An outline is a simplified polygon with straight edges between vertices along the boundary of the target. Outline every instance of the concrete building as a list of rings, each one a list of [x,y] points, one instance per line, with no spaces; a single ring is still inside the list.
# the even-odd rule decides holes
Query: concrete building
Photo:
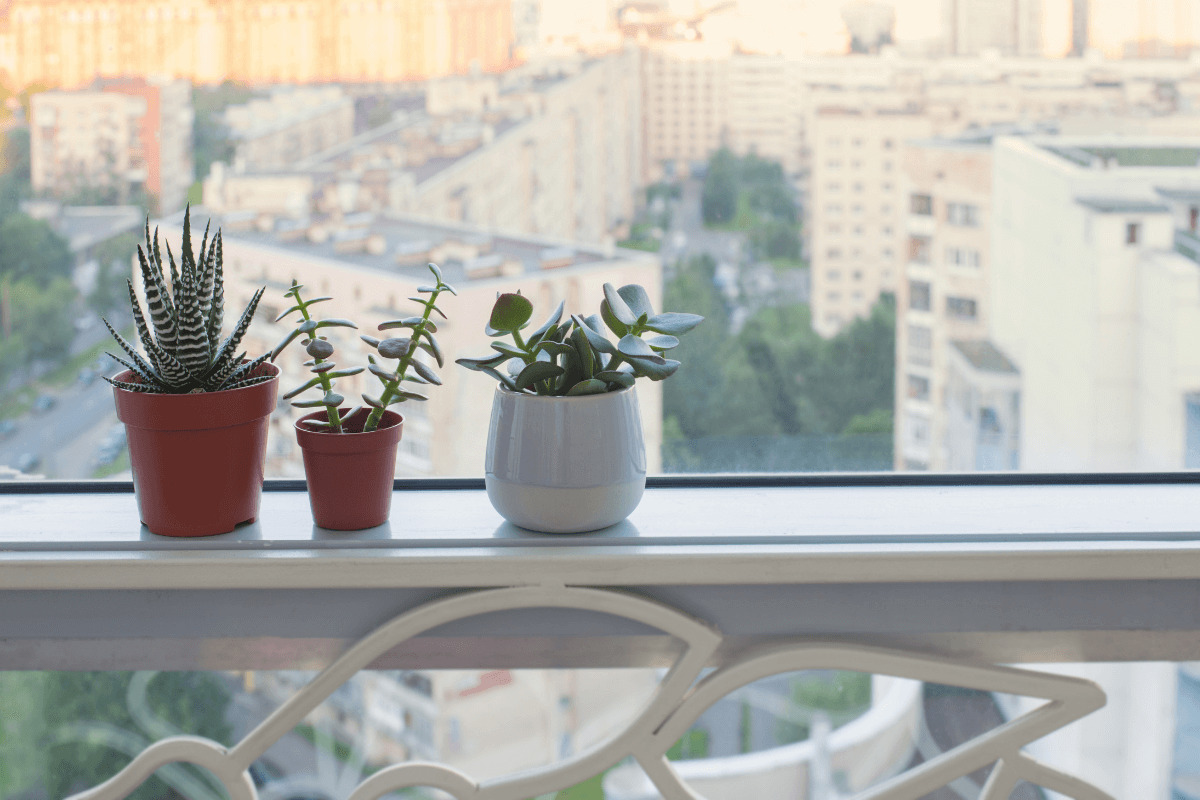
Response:
[[[450,2],[341,3],[337,0],[254,0],[229,4],[218,0],[185,0],[166,4],[153,0],[66,0],[49,4],[34,0],[12,0],[6,11],[12,39],[12,75],[17,88],[37,84],[69,88],[87,85],[97,78],[133,75],[162,75],[213,84],[229,78],[249,83],[382,82],[420,79],[468,72],[473,66],[492,73],[510,67],[513,23],[511,0],[454,0]]]
[[[949,36],[949,53],[956,55],[978,55],[991,49],[1005,55],[1042,56],[1042,0],[948,0],[945,6],[947,15],[944,26]]]
[[[354,134],[354,101],[338,87],[304,88],[277,88],[270,96],[227,108],[223,115],[223,122],[235,146],[234,164],[258,170],[280,170],[352,138]]]
[[[91,90],[42,92],[33,97],[31,115],[31,181],[34,192],[64,198],[98,192],[98,199],[124,203],[139,191],[156,198],[160,210],[171,212],[183,206],[187,189],[193,181],[191,88],[185,81],[107,80]]]
[[[979,351],[976,343],[987,338],[987,283],[991,253],[990,240],[992,162],[990,133],[914,141],[902,146],[901,157],[905,197],[903,208],[906,240],[903,274],[897,285],[895,440],[896,469],[944,471],[950,469],[969,471],[985,468],[960,451],[957,466],[950,466],[948,446],[949,425],[960,423],[964,416],[949,412],[950,401],[963,403],[964,395],[950,390],[950,360],[955,359],[955,376],[970,370],[990,371],[1002,362]]]
[[[218,211],[331,215],[388,211],[474,225],[493,231],[550,236],[573,241],[602,242],[633,220],[635,196],[641,184],[641,96],[638,83],[639,52],[632,48],[548,74],[517,70],[501,79],[483,76],[431,94],[426,112],[414,111],[329,151],[280,171],[215,169],[205,185],[205,203]]]
[[[811,133],[814,152],[809,211],[813,328],[823,336],[833,335],[854,318],[867,315],[881,293],[895,291],[907,258],[910,240],[905,230],[907,205],[900,162],[901,150],[907,140],[930,135],[932,123],[925,115],[881,110],[863,112],[841,107],[820,110]]]
[[[450,319],[439,325],[438,337],[447,365],[438,371],[445,385],[431,389],[429,402],[406,402],[400,410],[406,419],[395,471],[400,476],[473,476],[482,470],[494,380],[452,365],[455,358],[489,353],[490,341],[483,329],[498,291],[520,291],[534,301],[536,315],[548,315],[561,300],[570,312],[598,313],[603,283],[644,285],[656,306],[661,308],[662,278],[660,261],[650,254],[588,246],[542,237],[497,235],[480,228],[365,213],[321,220],[240,213],[212,217],[213,228],[222,227],[227,309],[241,309],[258,287],[269,287],[243,345],[250,352],[261,353],[274,347],[291,330],[292,321],[271,322],[286,305],[283,295],[294,278],[307,287],[311,296],[328,295],[335,299],[321,305],[323,315],[355,320],[365,334],[383,321],[412,315],[414,304],[406,300],[429,280],[426,262],[438,263],[459,293],[439,303]],[[273,419],[267,453],[269,475],[299,477],[303,471],[291,424],[297,411],[285,406]],[[662,433],[662,384],[648,383],[638,387],[650,471],[659,470]],[[340,365],[366,364],[367,349],[355,333],[335,334],[336,360]],[[283,385],[301,385],[307,378],[300,349],[280,357]],[[376,382],[366,373],[340,381],[339,392],[354,399]],[[163,224],[177,231],[183,219],[177,214]],[[207,209],[192,209],[195,220],[207,219]]]

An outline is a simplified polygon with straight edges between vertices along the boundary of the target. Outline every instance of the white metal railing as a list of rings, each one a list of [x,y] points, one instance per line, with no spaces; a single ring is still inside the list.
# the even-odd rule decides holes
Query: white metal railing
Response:
[[[224,538],[167,542],[139,531],[129,494],[0,494],[0,669],[297,668],[324,661],[324,670],[231,747],[163,730],[121,773],[78,798],[123,798],[159,767],[185,761],[208,769],[236,800],[259,797],[247,770],[270,746],[361,670],[380,667],[611,666],[670,665],[654,694],[632,721],[613,737],[547,768],[483,781],[444,764],[404,762],[364,779],[348,797],[363,800],[415,785],[439,788],[461,800],[521,800],[568,788],[632,757],[665,800],[720,796],[702,764],[673,764],[664,755],[706,709],[756,680],[801,669],[838,669],[956,686],[1042,699],[1045,703],[898,775],[854,778],[856,798],[915,799],[991,764],[983,800],[1004,799],[1021,779],[1080,800],[1111,797],[1093,785],[1030,759],[1025,747],[1104,706],[1104,692],[1087,680],[998,665],[1013,662],[1200,658],[1200,607],[1195,602],[1200,556],[1193,520],[1200,488],[1184,481],[1117,485],[906,486],[865,484],[653,489],[628,524],[580,537],[537,537],[497,523],[480,490],[398,492],[390,528],[338,536],[312,529],[302,492],[267,493],[261,521]],[[872,747],[883,764],[889,745],[879,719],[905,719],[898,693],[860,721],[834,731],[827,745],[833,757]],[[784,753],[759,754],[734,766],[794,784],[811,742]]]

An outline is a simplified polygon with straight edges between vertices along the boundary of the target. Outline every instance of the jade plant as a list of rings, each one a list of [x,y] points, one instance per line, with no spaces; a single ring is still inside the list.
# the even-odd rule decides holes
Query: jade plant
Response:
[[[492,338],[510,337],[512,341],[495,341],[490,345],[496,354],[484,357],[456,359],[461,366],[490,375],[510,391],[547,396],[580,396],[617,391],[632,386],[638,377],[660,382],[676,372],[681,363],[664,355],[679,345],[679,338],[702,322],[704,317],[685,313],[656,313],[643,286],[632,284],[617,288],[605,283],[599,315],[572,315],[563,322],[564,306],[562,302],[542,325],[523,336],[533,314],[533,304],[518,292],[499,294],[484,331]],[[618,339],[614,344],[603,332],[605,327]]]
[[[274,376],[256,373],[269,354],[250,360],[237,350],[266,287],[257,290],[230,334],[221,340],[224,306],[222,239],[219,228],[210,242],[207,225],[198,255],[193,252],[189,208],[185,211],[180,259],[177,265],[168,242],[166,246],[168,268],[164,268],[157,227],[152,238],[147,218],[145,249],[139,244],[137,252],[149,316],[148,324],[131,281],[127,281],[133,318],[145,354],[144,358],[104,319],[104,323],[130,360],[108,354],[131,371],[138,381],[121,381],[105,377],[113,386],[133,392],[168,394],[200,393],[242,388],[269,380]]]
[[[386,321],[378,326],[379,330],[407,329],[407,336],[380,339],[364,335],[359,337],[377,352],[382,359],[395,360],[397,364],[390,370],[381,365],[374,354],[368,355],[368,369],[382,385],[378,396],[363,394],[362,399],[371,410],[364,421],[362,432],[377,430],[385,409],[409,400],[426,401],[426,396],[410,388],[410,384],[442,385],[433,369],[417,358],[418,351],[429,353],[439,366],[444,366],[444,355],[434,336],[438,328],[431,316],[434,312],[446,320],[444,312],[436,305],[439,295],[444,292],[456,294],[454,288],[445,282],[441,270],[431,262],[428,266],[436,280],[433,285],[418,287],[418,294],[429,296],[408,298],[423,307],[421,315]],[[335,433],[346,432],[347,421],[360,410],[362,405],[342,412],[340,407],[345,398],[335,391],[334,379],[362,373],[363,367],[338,370],[330,359],[335,347],[318,331],[331,327],[358,328],[352,321],[341,319],[315,320],[309,310],[311,305],[332,299],[326,296],[303,301],[300,293],[301,285],[293,281],[292,288],[284,295],[293,298],[294,305],[279,316],[277,322],[298,311],[298,324],[270,354],[272,361],[294,340],[303,336],[302,343],[311,359],[305,363],[315,375],[304,384],[284,395],[286,400],[312,388],[322,391],[321,399],[292,402],[298,408],[325,408],[326,420],[309,420],[306,424]]]

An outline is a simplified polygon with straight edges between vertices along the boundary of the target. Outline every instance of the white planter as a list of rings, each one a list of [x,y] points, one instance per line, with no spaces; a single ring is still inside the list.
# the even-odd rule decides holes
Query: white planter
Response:
[[[646,472],[645,448],[635,389],[576,397],[547,397],[519,394],[497,387],[494,397],[485,464],[485,481],[489,499],[497,511],[513,524],[536,531],[559,533],[583,532],[610,526],[626,518],[636,507],[644,491]]]

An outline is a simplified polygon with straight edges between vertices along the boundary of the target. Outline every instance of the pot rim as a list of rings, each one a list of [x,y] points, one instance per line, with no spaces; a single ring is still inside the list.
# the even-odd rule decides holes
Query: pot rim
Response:
[[[521,398],[522,401],[543,401],[558,402],[569,401],[573,403],[581,403],[587,401],[599,402],[606,398],[620,396],[635,391],[636,384],[613,391],[586,395],[572,396],[557,396],[533,395],[522,392],[516,392],[509,389],[502,384],[498,384],[496,388],[497,393],[507,397]]]
[[[373,431],[368,432],[364,431],[335,433],[329,430],[315,429],[300,426],[302,422],[327,414],[324,410],[316,410],[305,414],[293,421],[293,429],[298,433],[328,436],[344,437],[371,436],[404,424],[405,417],[399,413],[385,408],[380,427]],[[389,415],[396,418],[394,422],[390,422]],[[389,421],[388,425],[383,425],[383,421]],[[339,412],[344,411],[340,407]]]
[[[258,388],[263,384],[259,384],[233,389],[223,389],[212,392],[178,393],[144,392],[136,392],[116,386],[110,384],[110,388],[119,393],[140,398],[168,398],[229,395],[244,391],[250,391]],[[132,370],[126,369],[112,377],[113,381],[130,382],[126,377],[136,377]],[[265,362],[259,366],[273,369],[275,373],[270,376],[272,380],[277,380],[281,374],[279,367],[272,363]]]

